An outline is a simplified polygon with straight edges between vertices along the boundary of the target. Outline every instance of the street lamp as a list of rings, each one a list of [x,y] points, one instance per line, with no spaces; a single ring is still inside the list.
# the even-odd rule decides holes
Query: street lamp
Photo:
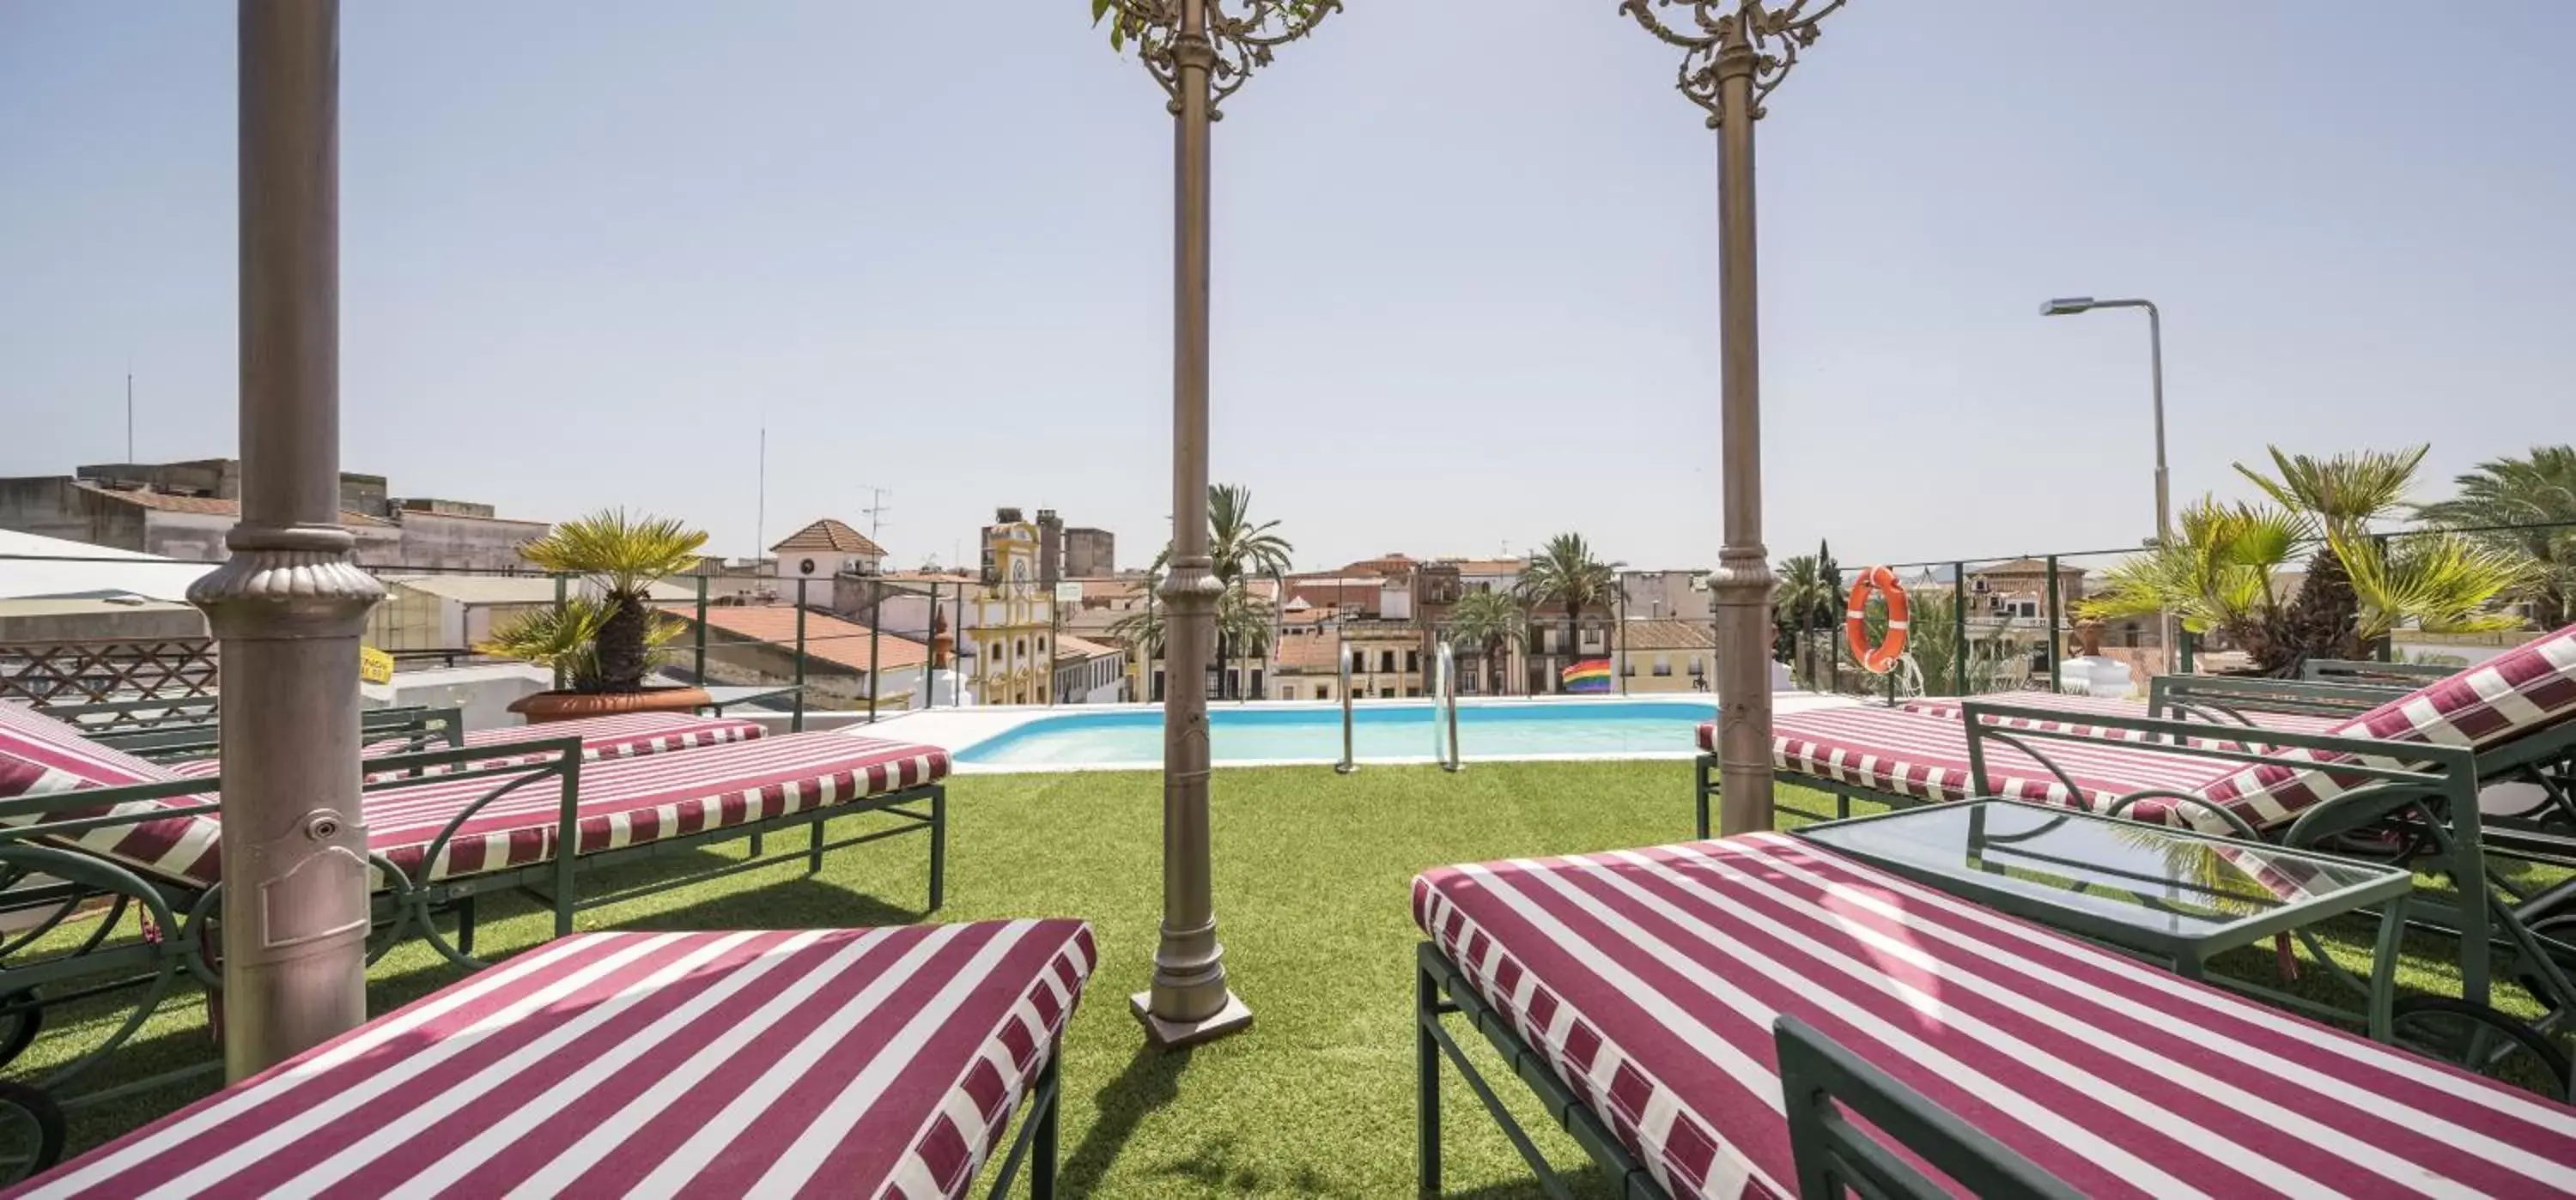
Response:
[[[1789,0],[1776,6],[1760,0],[1623,0],[1620,9],[1656,38],[1685,51],[1677,76],[1677,90],[1708,113],[1708,125],[1720,133],[1721,435],[1724,540],[1710,584],[1717,613],[1718,750],[1721,779],[1721,831],[1726,834],[1769,829],[1773,825],[1772,716],[1769,673],[1770,601],[1776,583],[1761,536],[1761,515],[1754,127],[1766,101],[1818,35],[1818,23],[1845,0]],[[1688,19],[1670,23],[1656,13],[1673,7],[1687,10]]]
[[[2172,542],[2162,378],[2160,312],[2152,301],[2137,298],[2100,300],[2090,297],[2063,297],[2047,300],[2040,309],[2043,316],[2075,315],[2101,308],[2142,308],[2147,312],[2150,334],[2155,463],[2154,490],[2157,535],[2160,546]],[[2159,617],[2167,670],[2172,670],[2177,648],[2169,612]]]
[[[1095,0],[1095,14],[1110,21],[1113,48],[1133,41],[1143,64],[1168,95],[1175,126],[1175,255],[1172,557],[1163,587],[1168,614],[1164,755],[1163,919],[1151,987],[1130,1000],[1153,1042],[1168,1048],[1204,1041],[1248,1027],[1253,1013],[1228,988],[1212,904],[1206,668],[1211,657],[1221,585],[1212,572],[1207,511],[1209,452],[1210,132],[1221,102],[1241,88],[1255,68],[1269,65],[1276,47],[1304,36],[1340,5],[1338,0]]]

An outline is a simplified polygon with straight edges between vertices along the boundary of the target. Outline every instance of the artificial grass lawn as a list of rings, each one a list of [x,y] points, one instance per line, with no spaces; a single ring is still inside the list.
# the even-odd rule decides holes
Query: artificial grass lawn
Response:
[[[1160,773],[1142,772],[962,777],[951,780],[948,897],[938,921],[1069,914],[1092,921],[1103,957],[1065,1041],[1062,1153],[1065,1196],[1313,1195],[1382,1197],[1411,1194],[1414,1168],[1413,945],[1407,884],[1420,869],[1455,862],[1600,850],[1683,840],[1691,834],[1691,763],[1472,764],[1456,776],[1431,768],[1370,767],[1343,778],[1324,768],[1220,769],[1213,780],[1216,904],[1232,985],[1257,1014],[1251,1031],[1180,1054],[1148,1050],[1126,998],[1148,984],[1160,913]],[[581,915],[582,929],[855,926],[923,919],[926,842],[904,838],[833,853],[820,876],[804,877],[800,860]],[[1450,1196],[1538,1196],[1528,1171],[1454,1073],[1447,1075],[1444,1144]],[[98,1084],[211,1057],[197,996],[171,1002],[93,1081]],[[70,1138],[74,1154],[212,1090],[214,1079],[75,1110]],[[392,952],[370,972],[371,1011],[381,1012],[464,976],[418,943]],[[551,918],[529,907],[487,902],[477,952],[493,958],[544,940]],[[1561,1168],[1582,1174],[1587,1161],[1489,1053],[1484,1067]],[[123,1016],[55,1019],[12,1077],[76,1051]],[[2438,939],[2410,946],[2406,983],[2456,994]],[[586,891],[684,868],[674,862],[586,878]],[[2271,957],[2265,949],[2223,966],[2263,979]],[[1782,804],[1829,811],[1824,796],[1783,788]],[[1484,1040],[1458,1026],[1460,1042],[1481,1053]]]

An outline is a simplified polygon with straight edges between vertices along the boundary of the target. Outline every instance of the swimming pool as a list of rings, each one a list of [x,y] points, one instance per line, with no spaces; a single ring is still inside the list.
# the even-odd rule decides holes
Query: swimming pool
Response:
[[[1692,754],[1696,727],[1716,715],[1714,699],[1674,698],[1657,700],[1497,702],[1460,705],[1459,744],[1464,759],[1565,756],[1621,757]],[[1086,766],[1158,766],[1162,760],[1162,715],[1158,708],[1141,707],[1040,717],[959,750],[955,758],[962,764],[1001,767]],[[1215,763],[1336,762],[1341,754],[1341,712],[1335,706],[1217,707],[1210,708],[1211,756]],[[1362,760],[1434,758],[1434,707],[1422,704],[1363,704],[1354,713],[1354,754]]]

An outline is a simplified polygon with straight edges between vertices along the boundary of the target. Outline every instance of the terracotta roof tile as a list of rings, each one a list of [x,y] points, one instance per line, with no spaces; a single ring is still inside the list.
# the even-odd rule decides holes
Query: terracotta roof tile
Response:
[[[790,550],[815,550],[882,557],[885,553],[882,547],[843,522],[827,518],[811,524],[770,548],[774,552]]]
[[[791,649],[796,645],[797,610],[791,605],[721,605],[706,609],[708,628],[751,640],[767,642]],[[869,669],[870,627],[809,611],[804,616],[806,653],[808,657],[863,671]],[[920,643],[888,632],[877,636],[879,667],[889,670],[922,665],[928,661],[928,649]],[[689,607],[668,605],[665,609],[686,620],[693,615]]]
[[[1628,620],[1620,629],[1621,648],[1626,651],[1712,650],[1715,646],[1713,627],[1709,623],[1677,619]]]

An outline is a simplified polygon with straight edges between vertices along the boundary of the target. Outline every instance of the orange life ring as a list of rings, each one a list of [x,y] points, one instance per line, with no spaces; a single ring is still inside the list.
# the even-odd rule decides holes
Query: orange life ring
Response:
[[[1884,674],[1892,670],[1904,655],[1908,640],[1909,597],[1893,573],[1887,566],[1871,566],[1862,571],[1848,597],[1845,628],[1847,643],[1859,664],[1871,673]],[[1874,647],[1869,644],[1864,617],[1867,598],[1874,588],[1885,595],[1887,606],[1888,624],[1884,640]]]

